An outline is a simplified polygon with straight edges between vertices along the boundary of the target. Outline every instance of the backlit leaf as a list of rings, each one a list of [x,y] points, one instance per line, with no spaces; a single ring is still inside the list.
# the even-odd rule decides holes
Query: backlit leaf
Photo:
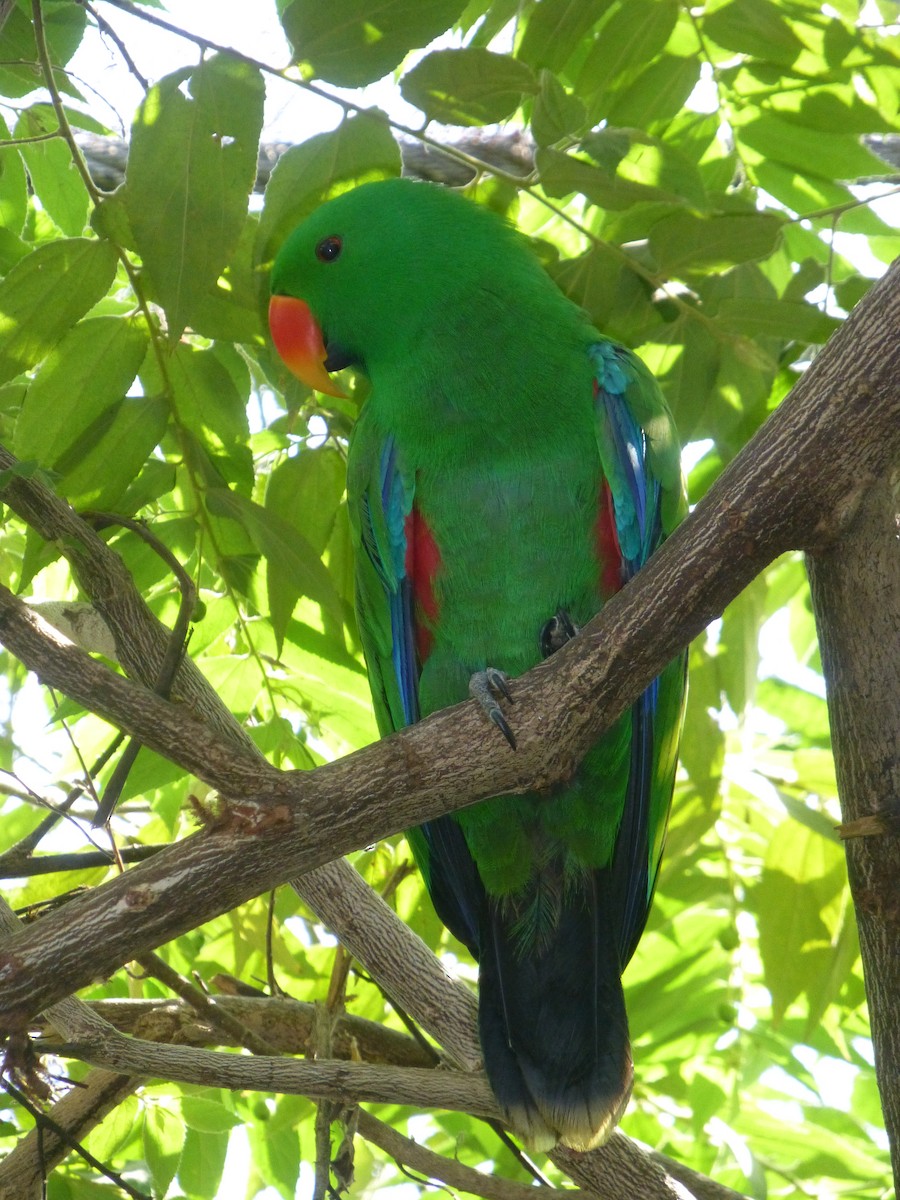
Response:
[[[650,247],[661,269],[668,273],[677,274],[683,271],[717,271],[733,264],[765,258],[774,250],[778,242],[782,222],[772,213],[726,214],[704,217],[688,212],[675,212],[656,223],[650,231]]]
[[[465,7],[465,0],[383,0],[374,6],[367,0],[331,0],[327,5],[315,0],[293,0],[281,14],[284,30],[294,48],[295,60],[308,65],[315,74],[328,82],[346,87],[358,87],[379,79],[399,64],[409,50],[427,45],[456,19]]]
[[[437,120],[450,125],[476,125],[497,123],[512,115],[522,102],[523,96],[536,93],[538,86],[536,78],[525,64],[487,50],[471,49],[433,51],[402,78],[401,89],[404,98],[422,110],[429,120]]]
[[[147,349],[148,338],[142,321],[111,317],[87,318],[73,328],[49,354],[29,387],[23,407],[16,424],[14,447],[18,457],[37,460],[47,466],[53,466],[63,454],[105,410],[122,400],[134,380]]]
[[[0,381],[4,381],[39,362],[59,340],[109,288],[115,275],[116,253],[109,244],[87,239],[66,239],[51,242],[39,247],[16,264],[0,284]]]
[[[262,121],[263,87],[258,70],[232,57],[221,55],[206,59],[198,68],[177,70],[152,87],[138,111],[132,130],[124,195],[127,213],[137,246],[158,297],[168,317],[170,339],[176,341],[226,265],[244,225],[248,197],[256,175],[257,147]]]

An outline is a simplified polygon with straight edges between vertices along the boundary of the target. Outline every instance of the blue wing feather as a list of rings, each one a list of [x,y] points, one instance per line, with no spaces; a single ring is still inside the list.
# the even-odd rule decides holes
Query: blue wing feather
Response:
[[[393,438],[385,438],[377,455],[377,469],[360,495],[352,497],[359,513],[359,539],[367,561],[374,569],[382,599],[387,604],[390,626],[390,642],[387,654],[370,633],[364,610],[373,597],[364,598],[358,585],[357,603],[372,691],[385,698],[381,707],[388,720],[381,719],[383,735],[420,719],[418,687],[420,668],[416,648],[416,626],[413,582],[409,573],[408,519],[414,506],[414,482],[402,470]],[[408,832],[408,839],[428,885],[435,908],[444,923],[477,957],[479,916],[484,903],[484,889],[458,823],[448,815]]]
[[[603,339],[592,345],[589,352],[594,365],[598,440],[604,473],[610,486],[618,540],[622,555],[623,582],[633,577],[663,540],[661,483],[653,469],[647,433],[637,417],[635,399],[639,389],[657,386],[627,349]],[[646,689],[631,709],[631,757],[627,793],[612,864],[613,892],[619,905],[618,943],[622,966],[632,957],[646,921],[663,846],[667,806],[662,814],[653,810],[654,787],[671,795],[671,778],[675,763],[661,762],[657,720],[661,684],[658,678]],[[684,672],[683,664],[668,669]]]
[[[360,593],[360,572],[357,568],[358,593],[357,604],[370,675],[386,696],[392,695],[395,687],[400,706],[386,702],[385,711],[389,726],[384,733],[419,720],[418,686],[412,582],[407,573],[406,520],[413,506],[414,487],[400,469],[393,439],[386,438],[378,455],[376,476],[357,498],[361,546],[380,583],[381,599],[387,604],[390,624],[389,664],[379,646],[366,636],[370,624],[365,617],[366,605]],[[389,671],[393,679],[384,678]]]

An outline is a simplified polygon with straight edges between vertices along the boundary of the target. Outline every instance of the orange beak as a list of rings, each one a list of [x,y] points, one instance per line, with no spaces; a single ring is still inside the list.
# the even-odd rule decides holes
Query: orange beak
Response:
[[[275,347],[288,369],[306,385],[320,392],[337,397],[346,398],[346,394],[332,380],[325,367],[327,352],[321,331],[307,304],[298,298],[282,295],[272,295],[269,306],[269,325]]]

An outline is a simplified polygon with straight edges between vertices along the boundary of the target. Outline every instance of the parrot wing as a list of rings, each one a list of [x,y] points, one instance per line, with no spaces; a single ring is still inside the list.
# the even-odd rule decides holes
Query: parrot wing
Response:
[[[617,549],[621,584],[630,580],[687,512],[678,441],[671,418],[655,379],[637,357],[615,343],[601,338],[589,350],[594,367],[598,445],[605,482],[598,526],[598,537],[605,575]],[[631,709],[631,763],[626,797],[612,863],[612,889],[620,910],[619,951],[622,968],[632,956],[646,922],[663,848],[677,761],[678,740],[685,693],[686,655],[679,656],[643,694]]]
[[[378,728],[383,737],[419,720],[418,678],[430,646],[429,623],[438,619],[431,583],[440,561],[439,552],[415,503],[415,479],[403,471],[393,439],[369,428],[364,409],[354,431],[348,487],[348,499],[356,552],[356,609]],[[483,906],[484,889],[458,823],[448,814],[407,832],[407,838],[441,920],[477,959],[480,914]]]

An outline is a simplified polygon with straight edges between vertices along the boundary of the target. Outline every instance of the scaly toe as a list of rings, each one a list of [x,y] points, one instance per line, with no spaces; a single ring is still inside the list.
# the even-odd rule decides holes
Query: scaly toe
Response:
[[[497,697],[501,697],[511,703],[514,703],[506,673],[489,666],[483,671],[474,673],[470,680],[469,687],[470,695],[474,698],[487,716],[497,727],[513,750],[517,748],[516,739],[498,703]]]

